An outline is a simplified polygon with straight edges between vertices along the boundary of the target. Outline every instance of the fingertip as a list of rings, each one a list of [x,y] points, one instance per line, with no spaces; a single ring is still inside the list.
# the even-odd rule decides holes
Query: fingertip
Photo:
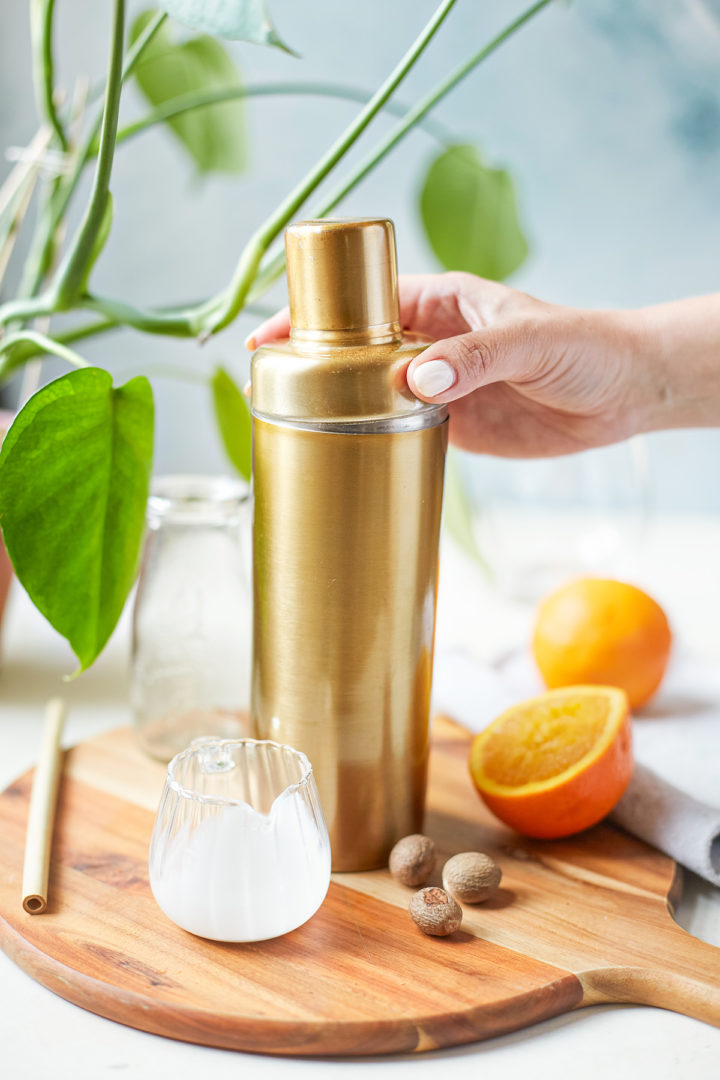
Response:
[[[424,361],[415,360],[408,372],[408,381],[411,389],[415,391],[423,398],[432,399],[442,396],[454,387],[457,382],[457,373],[450,363],[443,359],[437,358],[430,358]]]
[[[258,325],[248,337],[245,344],[248,349],[252,350],[287,337],[290,330],[289,312],[285,307]]]

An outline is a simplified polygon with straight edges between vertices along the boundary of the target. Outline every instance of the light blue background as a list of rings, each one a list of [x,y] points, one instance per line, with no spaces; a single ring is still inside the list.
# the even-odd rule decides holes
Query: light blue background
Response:
[[[475,141],[489,160],[510,168],[516,176],[523,219],[532,242],[532,255],[512,283],[546,299],[591,307],[640,305],[720,289],[720,3],[716,0],[577,0],[545,10],[447,99],[436,114],[463,141]],[[94,282],[99,290],[147,304],[205,296],[226,282],[245,239],[351,118],[355,105],[309,98],[274,98],[247,103],[251,163],[246,176],[199,181],[171,134],[156,130],[119,149],[112,187],[117,211],[114,229]],[[301,60],[252,46],[231,46],[247,81],[329,79],[372,90],[392,67],[436,5],[430,0],[366,0],[361,4],[322,0],[269,0],[280,33],[303,55]],[[418,225],[416,210],[421,173],[436,149],[428,135],[417,132],[345,202],[348,214],[388,214],[396,220],[402,270],[429,271],[436,266]],[[720,431],[657,434],[648,439],[653,504],[665,510],[720,511]],[[205,471],[225,468],[204,386],[158,379],[157,471]],[[241,341],[253,322],[247,318],[205,347],[122,332],[85,345],[84,355],[128,376],[161,364],[184,364],[204,373],[220,360],[243,379],[248,365]],[[461,0],[398,98],[411,101],[524,8],[513,0]],[[26,0],[2,0],[0,20],[0,144],[26,144],[34,131]],[[103,73],[107,48],[109,5],[90,0],[68,0],[57,5],[60,82],[69,87],[76,72]],[[503,470],[472,464],[478,486],[502,482]],[[626,456],[607,452],[607,469],[622,488]],[[132,88],[122,106],[127,120],[145,110]],[[374,130],[381,132],[393,121],[381,117]],[[369,132],[360,153],[373,143]]]

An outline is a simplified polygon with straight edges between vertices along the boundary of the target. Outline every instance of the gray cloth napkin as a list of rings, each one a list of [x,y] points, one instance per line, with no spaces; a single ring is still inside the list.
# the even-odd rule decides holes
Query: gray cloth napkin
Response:
[[[658,848],[715,885],[720,886],[720,809],[715,809],[664,780],[645,765],[637,763],[627,790],[611,815],[612,820],[630,832]]]
[[[627,790],[611,817],[615,822],[711,882],[720,887],[720,668],[700,658],[680,656],[674,660],[658,695],[633,718],[635,770]],[[527,652],[517,652],[490,666],[463,652],[450,650],[437,653],[433,697],[434,710],[447,714],[474,732],[484,729],[505,707],[542,691],[542,683]]]

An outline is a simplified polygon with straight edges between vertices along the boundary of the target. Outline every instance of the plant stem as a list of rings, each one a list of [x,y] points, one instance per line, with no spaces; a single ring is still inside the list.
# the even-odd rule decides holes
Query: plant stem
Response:
[[[278,82],[258,85],[234,86],[184,94],[163,103],[145,116],[118,130],[116,143],[118,145],[156,125],[167,121],[191,111],[234,100],[255,97],[292,95],[317,96],[334,98],[367,104],[372,95],[365,91],[342,84]],[[428,133],[445,145],[453,141],[453,134],[441,125],[427,121],[423,126]],[[392,102],[386,102],[382,109],[395,116],[405,116],[408,107]]]
[[[21,297],[34,297],[41,284],[50,263],[50,258],[56,232],[64,217],[71,199],[76,189],[85,166],[93,155],[92,148],[96,144],[104,113],[102,107],[91,124],[84,143],[77,151],[73,171],[63,183],[58,177],[42,211],[39,215],[32,244],[18,292]],[[122,70],[121,83],[129,76],[143,51],[167,17],[166,13],[158,12],[127,51]],[[0,324],[9,321],[5,313],[5,308],[0,308]]]
[[[58,217],[62,217],[67,207],[70,198],[76,187],[85,165],[98,151],[97,141],[104,114],[104,107],[97,111],[95,118],[91,124],[84,143],[78,152],[75,167],[66,185],[67,190],[63,192],[63,199],[58,208]],[[163,12],[158,12],[128,49],[123,63],[120,81],[122,85],[133,71],[136,64],[144,50],[167,18],[167,14]]]
[[[88,366],[87,362],[76,353],[54,339],[46,335],[33,330],[21,330],[7,336],[0,343],[0,354],[9,353],[5,360],[0,366],[0,378],[4,378],[23,362],[26,358],[18,362],[12,355],[13,348],[27,343],[36,347],[37,352],[54,354],[76,367],[84,367]]]
[[[111,319],[104,319],[89,323],[84,323],[55,334],[54,339],[61,344],[68,344],[91,337],[95,335],[122,328],[119,323]]]
[[[97,296],[85,296],[78,305],[145,332],[178,336],[191,336],[217,332],[233,320],[242,308],[264,252],[291,218],[297,209],[353,144],[388,99],[421,54],[457,0],[443,0],[432,18],[406,55],[337,142],[330,149],[317,165],[283,202],[246,245],[229,287],[217,297],[190,308],[168,312],[139,309],[124,302]],[[0,321],[7,316],[0,312]]]
[[[54,63],[52,41],[54,8],[56,0],[31,0],[30,15],[33,50],[33,71],[38,109],[41,116],[48,120],[54,131],[63,152],[68,150],[68,139],[57,114],[53,98],[54,90]]]
[[[112,317],[78,325],[54,334],[53,338],[58,344],[65,345],[112,331],[124,329],[123,323]],[[27,341],[24,348],[21,342],[13,347],[13,354],[12,371],[46,351],[31,341]],[[274,310],[268,306],[260,304],[247,303],[244,309],[246,313],[265,319],[271,316]],[[9,373],[0,368],[0,379]],[[5,343],[0,338],[0,346]]]
[[[481,49],[457,68],[410,109],[403,118],[378,144],[370,154],[353,169],[345,179],[324,198],[322,202],[309,213],[309,217],[324,217],[381,162],[394,147],[452,90],[472,71],[520,28],[554,0],[538,0],[532,6],[514,20]],[[280,252],[260,271],[249,294],[249,299],[253,300],[263,295],[282,274],[285,266],[285,253]]]
[[[37,177],[37,172],[33,171],[28,173],[9,208],[9,220],[0,227],[0,288],[9,263],[17,236],[30,204],[33,194]]]
[[[84,167],[97,151],[97,140],[104,114],[104,107],[97,111],[95,118],[91,124],[84,143],[78,152],[75,167],[68,181],[56,214],[58,220],[63,216],[70,199],[76,188]],[[132,72],[143,51],[167,18],[167,13],[158,12],[128,49],[123,63],[120,81],[122,85]]]
[[[168,17],[166,12],[160,11],[155,14],[128,49],[122,68],[122,83],[126,80],[133,71],[138,60],[146,47]]]
[[[19,297],[35,297],[48,271],[52,261],[56,232],[62,219],[58,219],[57,224],[53,226],[54,216],[51,210],[61,182],[59,177],[44,186],[37,213],[35,228],[17,292]],[[6,305],[0,308],[0,324],[7,321],[5,315]]]
[[[84,167],[97,151],[97,140],[104,114],[104,106],[97,113],[95,118],[91,124],[84,143],[77,153],[75,167],[65,186],[55,211],[56,223],[61,219],[77,186]],[[166,13],[158,12],[128,50],[124,60],[121,76],[121,85],[129,77],[141,55],[167,17]]]
[[[121,301],[95,296],[82,296],[79,306],[103,315],[105,321],[94,324],[98,331],[87,328],[87,335],[123,323],[144,332],[180,336],[214,333],[228,324],[246,304],[261,296],[283,272],[285,255],[278,253],[258,273],[263,255],[299,207],[337,163],[381,108],[427,44],[455,0],[445,0],[423,32],[389,78],[370,100],[355,120],[319,163],[291,193],[253,236],[243,253],[230,286],[215,298],[194,305],[172,309],[142,310]],[[401,121],[322,203],[313,213],[323,217],[378,164],[414,126],[423,121],[432,108],[493,51],[552,0],[538,0],[479,51],[453,72],[404,115]],[[53,307],[49,297],[33,301],[17,301],[0,309],[0,325],[12,319],[52,313]],[[133,47],[135,55],[127,54],[124,75],[165,17],[161,16],[151,22]],[[97,127],[90,133],[80,157],[91,155]],[[189,94],[184,103],[188,108]]]
[[[77,306],[85,310],[92,311],[120,324],[149,333],[164,334],[169,336],[186,337],[196,336],[201,326],[191,318],[194,308],[161,309],[151,310],[139,308],[120,300],[94,295],[87,294],[77,300]],[[196,306],[198,310],[204,308],[204,304]]]
[[[255,233],[245,248],[230,284],[218,299],[217,308],[208,320],[204,329],[209,333],[214,333],[228,325],[242,308],[265,251],[309,196],[353,145],[401,82],[421,55],[452,8],[457,0],[443,0],[417,39],[395,68],[339,139],[333,144],[316,165],[290,193],[277,209]]]
[[[39,170],[39,160],[52,139],[52,129],[49,124],[43,124],[30,142],[22,159],[13,168],[0,189],[0,286],[11,254],[13,245],[30,203],[37,182]]]
[[[331,211],[349,191],[357,185],[401,140],[411,129],[420,123],[429,111],[433,108],[483,61],[528,21],[555,0],[538,0],[532,6],[514,20],[481,49],[457,68],[418,102],[378,145],[323,201],[317,212],[317,216],[323,216]]]
[[[45,294],[37,297],[21,298],[7,303],[0,308],[0,326],[16,321],[26,321],[38,317],[51,315],[54,309],[52,298]],[[4,338],[0,337],[0,347]]]
[[[114,0],[114,11],[109,66],[96,171],[89,203],[72,244],[58,271],[54,286],[55,310],[64,310],[71,306],[80,292],[96,238],[100,229],[106,209],[114,154],[122,81],[125,5],[124,0]]]

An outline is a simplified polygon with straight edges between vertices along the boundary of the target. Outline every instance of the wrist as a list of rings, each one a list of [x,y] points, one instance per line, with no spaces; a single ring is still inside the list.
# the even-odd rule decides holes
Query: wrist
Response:
[[[628,397],[630,423],[633,433],[640,434],[673,426],[670,419],[675,395],[669,379],[661,331],[655,309],[645,308],[622,312],[621,316],[629,360],[630,386]]]
[[[720,297],[711,295],[627,312],[627,330],[629,337],[634,425],[638,433],[675,428],[712,427],[720,425]]]

